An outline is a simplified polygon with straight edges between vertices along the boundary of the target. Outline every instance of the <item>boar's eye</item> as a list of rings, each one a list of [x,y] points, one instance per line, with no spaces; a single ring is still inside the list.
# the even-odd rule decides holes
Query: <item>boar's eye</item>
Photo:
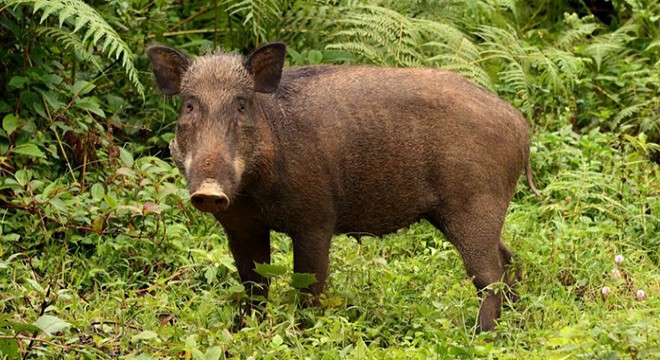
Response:
[[[193,106],[192,102],[188,101],[188,103],[187,101],[185,105],[186,111],[186,112],[190,113],[191,112],[194,110],[194,106]]]

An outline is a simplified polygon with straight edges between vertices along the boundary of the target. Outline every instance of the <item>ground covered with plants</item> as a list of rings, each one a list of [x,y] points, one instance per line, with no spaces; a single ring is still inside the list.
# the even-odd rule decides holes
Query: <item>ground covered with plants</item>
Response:
[[[548,0],[298,1],[266,0],[185,1],[163,0],[0,0],[0,273],[0,358],[179,358],[194,359],[481,358],[512,359],[581,358],[660,359],[660,158],[657,144],[660,138],[660,4],[653,0],[569,1]],[[213,219],[191,208],[184,180],[171,161],[167,146],[173,135],[178,103],[157,93],[144,51],[147,44],[168,44],[193,55],[221,48],[244,53],[269,40],[287,41],[289,66],[321,63],[445,67],[460,73],[505,98],[525,113],[533,130],[532,167],[542,198],[537,200],[522,181],[512,203],[502,237],[516,255],[515,265],[521,275],[517,302],[507,304],[496,332],[474,335],[478,301],[457,251],[431,226],[424,222],[380,239],[337,236],[332,244],[330,280],[318,307],[300,308],[297,286],[301,278],[291,272],[291,241],[284,235],[272,233],[273,264],[261,269],[272,278],[271,298],[261,316],[241,312],[237,305],[245,296],[222,230]]]

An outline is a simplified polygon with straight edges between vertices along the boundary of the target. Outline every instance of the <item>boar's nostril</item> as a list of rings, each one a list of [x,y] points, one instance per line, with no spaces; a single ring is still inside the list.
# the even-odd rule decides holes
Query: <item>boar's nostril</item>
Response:
[[[192,194],[190,199],[194,207],[201,211],[206,212],[216,213],[224,210],[228,207],[229,203],[229,199],[224,193],[220,192],[213,192],[200,190]]]
[[[220,208],[224,208],[226,207],[228,203],[228,199],[225,197],[219,197],[213,200],[216,207]]]

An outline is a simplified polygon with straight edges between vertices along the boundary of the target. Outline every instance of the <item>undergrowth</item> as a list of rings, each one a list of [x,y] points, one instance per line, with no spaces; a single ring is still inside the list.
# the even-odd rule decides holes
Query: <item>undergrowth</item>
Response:
[[[0,119],[0,357],[13,358],[291,358],[534,358],[660,358],[660,166],[654,161],[660,140],[659,93],[659,3],[643,0],[605,2],[608,13],[592,13],[586,2],[481,0],[375,1],[330,0],[289,2],[279,0],[198,2],[0,0]],[[166,147],[173,134],[178,104],[155,93],[144,50],[147,44],[164,43],[197,55],[218,47],[245,52],[269,40],[287,41],[289,65],[329,63],[448,67],[502,96],[526,114],[533,129],[532,167],[542,198],[537,200],[522,181],[511,205],[502,237],[515,254],[515,267],[521,276],[517,302],[508,303],[494,333],[474,335],[478,301],[457,251],[431,225],[423,222],[380,239],[337,236],[332,243],[329,282],[318,306],[302,308],[299,288],[305,278],[291,272],[291,240],[282,234],[272,233],[273,264],[265,269],[273,283],[270,299],[262,314],[242,313],[238,304],[246,298],[220,225],[191,207],[183,178],[171,161]]]

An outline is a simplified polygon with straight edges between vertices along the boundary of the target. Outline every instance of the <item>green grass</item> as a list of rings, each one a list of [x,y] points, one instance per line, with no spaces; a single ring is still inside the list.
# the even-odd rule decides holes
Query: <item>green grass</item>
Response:
[[[332,245],[330,278],[320,307],[300,308],[298,292],[290,284],[291,272],[273,278],[270,300],[261,316],[240,313],[237,303],[244,296],[221,227],[210,217],[194,211],[186,202],[184,184],[176,169],[155,158],[130,159],[101,175],[105,195],[114,193],[121,201],[110,211],[113,202],[87,186],[89,204],[65,205],[87,209],[89,219],[103,213],[106,221],[94,231],[80,232],[64,225],[54,228],[39,224],[40,215],[26,213],[25,223],[34,222],[34,228],[15,227],[3,220],[4,233],[0,253],[0,348],[11,356],[9,340],[18,339],[17,353],[30,357],[67,358],[244,358],[267,359],[302,358],[312,359],[489,358],[497,359],[598,358],[660,359],[660,182],[660,166],[645,160],[639,141],[595,132],[579,136],[566,127],[556,132],[544,132],[534,136],[532,158],[537,185],[544,196],[538,201],[521,181],[507,217],[503,237],[516,256],[515,265],[523,277],[517,288],[519,300],[506,306],[496,332],[474,335],[479,300],[457,252],[434,227],[424,222],[382,238],[363,238],[361,244],[351,237],[337,236]],[[273,264],[291,267],[292,254],[290,241],[285,235],[272,234]],[[144,212],[139,204],[158,203],[156,212]],[[136,176],[115,176],[118,168],[133,171]],[[231,328],[239,316],[247,324],[239,330]],[[34,324],[41,317],[40,328],[21,328],[18,324]],[[644,301],[635,297],[640,288],[649,296]],[[621,265],[613,261],[618,253],[626,258]],[[600,294],[604,285],[612,289],[608,296]],[[615,267],[622,273],[621,279],[611,275]],[[48,216],[48,205],[42,204],[42,216]],[[2,210],[7,219],[15,209]]]

